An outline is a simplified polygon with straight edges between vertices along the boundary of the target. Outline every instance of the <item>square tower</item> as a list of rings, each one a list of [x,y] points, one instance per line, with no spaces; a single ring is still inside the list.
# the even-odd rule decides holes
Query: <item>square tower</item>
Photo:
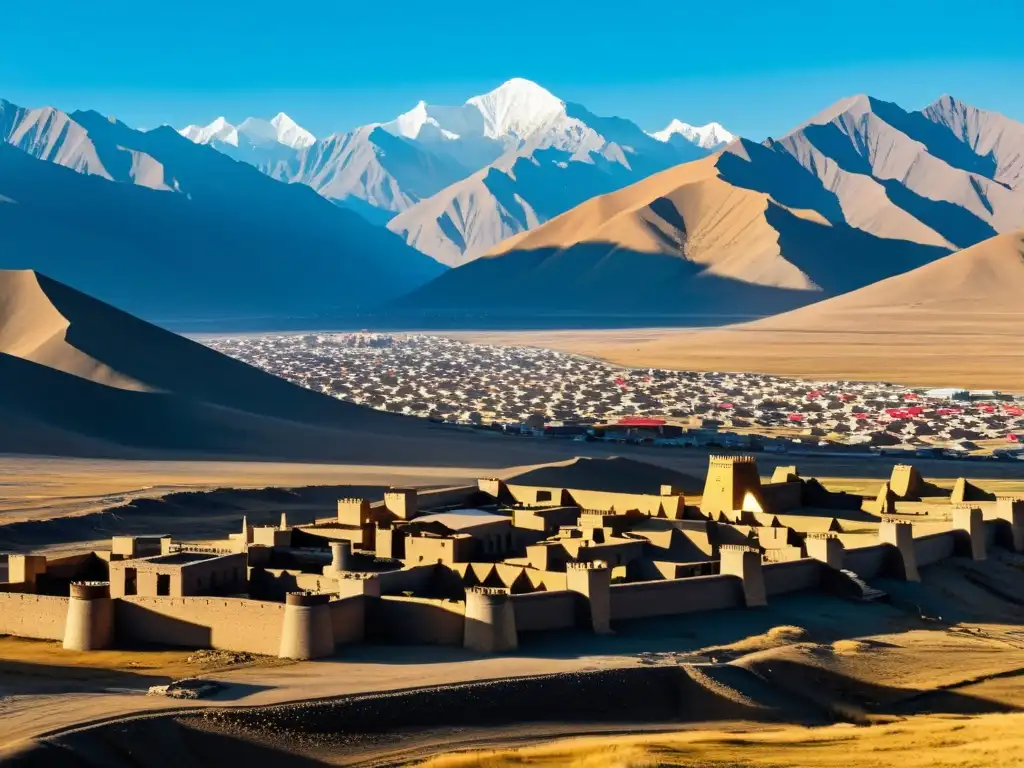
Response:
[[[702,513],[717,519],[720,513],[730,513],[741,510],[753,512],[764,512],[761,494],[761,483],[755,459],[750,456],[711,456],[709,460],[709,468],[701,504]]]
[[[370,512],[370,506],[366,499],[360,498],[344,498],[337,501],[337,523],[344,525],[363,527],[368,524]]]
[[[416,517],[418,513],[418,496],[415,488],[392,488],[384,494],[385,507],[401,520],[410,520]]]

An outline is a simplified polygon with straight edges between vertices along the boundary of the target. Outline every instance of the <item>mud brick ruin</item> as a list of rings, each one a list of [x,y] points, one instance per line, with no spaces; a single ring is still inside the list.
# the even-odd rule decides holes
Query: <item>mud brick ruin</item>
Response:
[[[752,457],[712,456],[703,495],[689,500],[668,484],[642,494],[527,485],[482,478],[477,485],[429,491],[394,487],[378,502],[354,498],[338,500],[336,515],[304,525],[251,526],[243,517],[240,531],[221,541],[177,542],[166,536],[113,537],[110,549],[54,559],[40,554],[5,554],[6,580],[0,583],[0,634],[59,640],[69,649],[84,651],[141,643],[230,650],[305,659],[344,654],[345,644],[381,642],[460,645],[481,653],[513,652],[525,634],[571,629],[608,634],[623,622],[650,617],[763,606],[782,593],[823,589],[866,601],[883,595],[867,581],[882,574],[917,581],[921,568],[954,555],[983,560],[993,546],[1024,552],[1024,498],[998,498],[961,478],[950,494],[926,483],[912,466],[899,465],[876,497],[834,493],[790,467],[778,468],[769,482],[763,482]]]

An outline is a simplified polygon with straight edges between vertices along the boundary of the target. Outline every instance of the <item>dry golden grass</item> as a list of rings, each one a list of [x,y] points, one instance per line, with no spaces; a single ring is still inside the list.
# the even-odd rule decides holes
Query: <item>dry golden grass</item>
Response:
[[[564,739],[548,744],[517,749],[448,755],[427,760],[421,768],[508,768],[517,767],[616,768],[744,766],[779,768],[786,766],[814,766],[818,768],[876,768],[881,765],[920,768],[944,766],[963,768],[1009,768],[1024,765],[1024,714],[997,714],[974,717],[917,716],[894,724],[863,727],[838,725],[815,729],[795,727],[735,734],[721,731],[682,732],[677,734]]]
[[[27,669],[34,678],[59,680],[65,682],[102,679],[125,675],[165,676],[169,678],[178,678],[219,671],[257,666],[281,666],[294,663],[272,657],[254,656],[249,660],[227,663],[232,654],[214,653],[199,654],[195,651],[151,648],[105,650],[82,652],[65,650],[60,642],[19,638],[0,635],[0,683],[7,674],[24,674]]]

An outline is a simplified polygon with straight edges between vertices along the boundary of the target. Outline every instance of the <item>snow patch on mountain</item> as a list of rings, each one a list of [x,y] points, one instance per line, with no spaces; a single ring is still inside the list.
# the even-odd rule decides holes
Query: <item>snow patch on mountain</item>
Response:
[[[313,134],[301,127],[285,113],[281,112],[270,120],[249,117],[237,126],[230,124],[222,115],[206,126],[190,125],[178,132],[198,144],[209,144],[215,141],[237,148],[242,140],[255,147],[264,147],[278,144],[293,149],[301,149],[309,146],[316,141]]]
[[[728,131],[720,124],[715,121],[702,126],[694,126],[674,118],[665,129],[647,134],[659,141],[669,142],[677,135],[701,148],[710,149],[729,142],[735,138],[734,134]]]

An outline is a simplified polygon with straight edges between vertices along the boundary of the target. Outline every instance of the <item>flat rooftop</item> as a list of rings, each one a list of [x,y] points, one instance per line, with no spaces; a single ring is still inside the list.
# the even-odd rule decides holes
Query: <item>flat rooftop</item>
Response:
[[[168,565],[185,565],[208,560],[222,556],[216,554],[192,552],[180,552],[171,554],[163,555],[147,559],[146,562],[153,564]]]
[[[458,509],[415,517],[413,523],[438,523],[454,531],[462,530],[498,522],[511,522],[511,517],[479,509]]]

